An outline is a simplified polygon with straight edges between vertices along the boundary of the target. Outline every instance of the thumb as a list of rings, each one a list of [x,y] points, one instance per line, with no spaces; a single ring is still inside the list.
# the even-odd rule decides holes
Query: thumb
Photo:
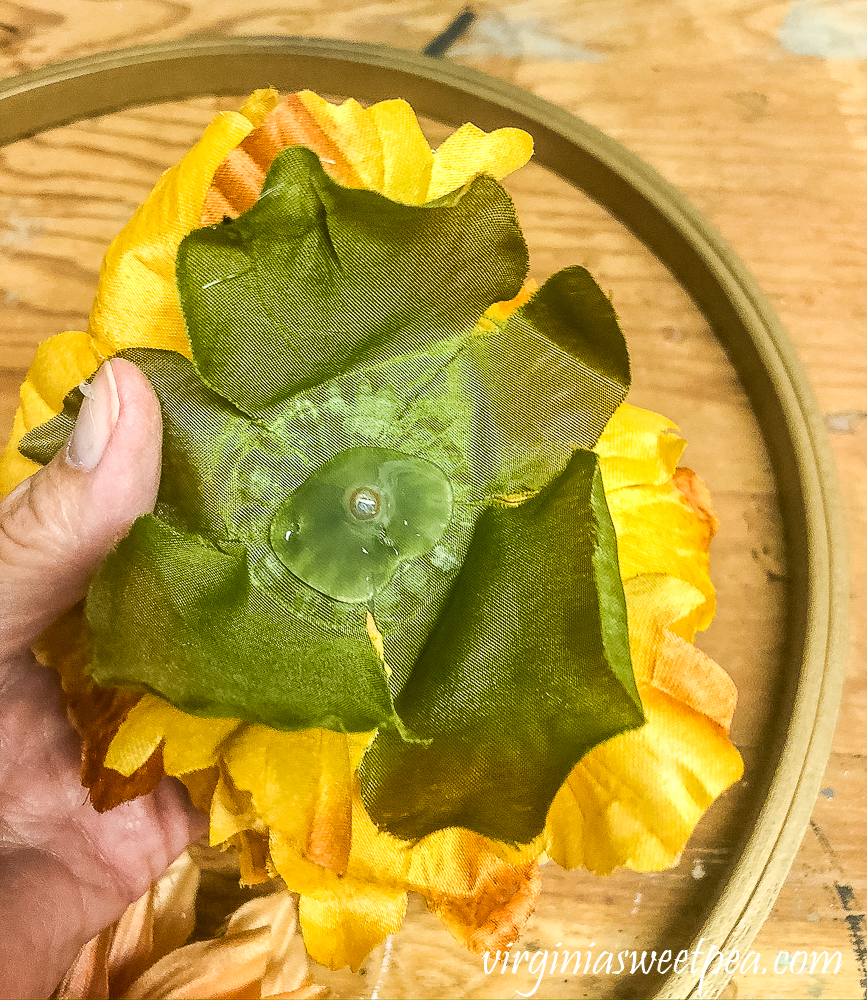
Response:
[[[51,462],[13,490],[0,505],[0,657],[22,651],[62,612],[83,597],[94,570],[140,514],[151,511],[155,502],[159,483],[161,452],[161,414],[156,395],[142,372],[127,360],[105,361],[85,393],[86,397],[68,444],[60,449]]]

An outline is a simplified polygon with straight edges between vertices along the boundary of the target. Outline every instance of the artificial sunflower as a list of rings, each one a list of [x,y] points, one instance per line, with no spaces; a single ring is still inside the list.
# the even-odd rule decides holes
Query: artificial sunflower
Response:
[[[273,91],[259,91],[236,113],[220,115],[185,160],[167,173],[106,254],[88,333],[63,333],[39,347],[1,470],[6,490],[50,457],[71,431],[82,396],[73,386],[117,353],[141,365],[160,396],[165,430],[163,477],[155,513],[139,519],[94,580],[86,603],[45,634],[40,653],[60,672],[85,745],[83,776],[98,809],[146,792],[165,774],[178,776],[211,817],[211,844],[236,846],[248,883],[278,875],[300,897],[299,918],[307,950],[322,965],[357,967],[370,949],[401,926],[408,890],[419,891],[460,941],[480,952],[512,942],[534,906],[543,858],[604,873],[619,865],[651,871],[673,864],[704,809],[741,774],[741,760],[727,737],[736,692],[726,673],[691,644],[714,614],[707,553],[716,522],[706,489],[696,475],[676,466],[684,446],[670,421],[623,403],[629,382],[628,355],[611,305],[583,268],[567,268],[537,289],[525,283],[527,254],[510,199],[496,181],[530,158],[530,138],[515,128],[487,134],[465,125],[433,153],[405,102],[331,105],[308,91],[279,102]]]

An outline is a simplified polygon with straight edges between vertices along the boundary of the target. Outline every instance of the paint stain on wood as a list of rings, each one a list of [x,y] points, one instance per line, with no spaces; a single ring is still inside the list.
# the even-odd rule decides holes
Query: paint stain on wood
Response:
[[[450,22],[448,26],[427,44],[422,51],[424,55],[435,57],[441,57],[447,54],[457,41],[464,36],[477,17],[475,11],[468,7],[464,9]]]
[[[863,996],[867,999],[867,927],[865,927],[865,914],[857,912],[858,908],[853,889],[850,885],[835,881],[834,886],[842,907],[846,914],[845,919],[849,932],[850,940],[859,973],[859,982],[863,992]]]
[[[485,8],[480,11],[461,39],[448,49],[449,56],[473,59],[482,59],[498,57],[525,59],[538,62],[595,62],[605,59],[604,55],[563,36],[555,22],[538,17],[513,19],[495,8]]]
[[[753,91],[739,91],[726,95],[742,108],[741,116],[743,121],[752,123],[762,118],[767,114],[769,99],[766,94]]]
[[[843,870],[838,858],[830,842],[815,820],[810,819],[810,827],[829,861],[838,874],[843,874]]]
[[[778,38],[783,47],[794,54],[832,59],[858,59],[867,57],[867,5],[861,0],[796,0],[789,10],[778,33]]]
[[[830,433],[843,434],[855,434],[861,421],[867,419],[867,410],[861,410],[852,409],[833,412],[825,415],[826,426]]]

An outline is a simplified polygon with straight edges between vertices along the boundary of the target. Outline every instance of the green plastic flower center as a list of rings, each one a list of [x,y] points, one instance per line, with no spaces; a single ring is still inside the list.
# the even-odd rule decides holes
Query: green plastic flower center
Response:
[[[427,461],[391,449],[355,448],[339,453],[310,475],[278,509],[271,526],[271,546],[280,560],[293,574],[313,588],[340,601],[355,603],[366,601],[391,580],[401,565],[430,551],[441,538],[451,518],[453,497],[449,481],[441,470]]]

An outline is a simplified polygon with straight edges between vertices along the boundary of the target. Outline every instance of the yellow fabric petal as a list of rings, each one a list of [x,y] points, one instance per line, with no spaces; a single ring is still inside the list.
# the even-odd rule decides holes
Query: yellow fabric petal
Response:
[[[621,576],[624,581],[645,573],[667,574],[690,583],[704,595],[705,600],[692,614],[690,624],[693,629],[706,629],[713,617],[715,606],[715,591],[710,578],[708,550],[710,534],[707,524],[698,517],[676,487],[667,483],[659,486],[632,486],[613,491],[607,498],[616,533]]]
[[[318,867],[341,874],[345,872],[351,837],[351,775],[346,735],[320,729],[291,732],[280,732],[261,725],[249,725],[240,730],[224,749],[223,754],[227,769],[233,783],[239,790],[249,792],[256,810],[269,827],[280,832],[297,853]]]
[[[400,929],[406,909],[406,892],[371,888],[360,890],[352,886],[332,892],[325,891],[300,897],[299,918],[307,952],[314,961],[334,969],[349,965],[352,971],[357,971],[367,954],[387,937]]]
[[[164,743],[163,758],[166,775],[177,776],[207,768],[217,763],[219,746],[241,723],[234,719],[211,719],[191,716],[177,709],[157,696],[146,694],[130,711],[110,746],[105,759],[106,766],[128,776],[144,764],[160,744]]]
[[[376,736],[376,731],[365,733],[354,733],[346,734],[347,746],[351,768],[353,772],[357,769],[366,750]]]
[[[209,125],[200,141],[177,165],[166,171],[151,193],[109,247],[103,262],[89,325],[97,349],[107,357],[132,345],[172,350],[191,356],[175,283],[175,260],[181,239],[200,225],[204,199],[216,169],[231,150],[255,127],[248,117],[238,112],[227,112],[220,115]]]
[[[250,95],[238,110],[238,114],[242,115],[254,126],[258,126],[263,120],[277,105],[280,99],[279,91],[270,87],[255,90]]]
[[[327,890],[337,891],[342,883],[336,873],[307,859],[299,846],[304,840],[296,831],[285,832],[272,827],[269,832],[268,845],[269,858],[275,874],[279,875],[290,891],[298,893],[302,896]],[[354,879],[351,884],[357,885]]]
[[[650,485],[661,485],[669,481],[686,446],[686,442],[676,434],[677,427],[673,422],[658,414],[625,403],[620,406],[604,428],[594,448],[600,459],[600,469],[606,494],[623,487],[643,484]]]
[[[209,812],[210,805],[219,777],[219,770],[217,765],[203,770],[188,772],[178,776],[186,788],[194,806],[204,812]]]
[[[61,411],[64,395],[94,372],[101,361],[128,346],[147,346],[176,350],[189,356],[190,352],[175,288],[174,261],[181,238],[200,225],[202,205],[215,170],[228,153],[273,109],[279,99],[276,91],[270,89],[255,91],[238,112],[223,113],[210,124],[201,140],[179,164],[167,171],[109,248],[101,266],[100,278],[87,333],[72,331],[56,335],[41,344],[21,391],[21,403],[0,466],[0,497],[40,467],[21,456],[16,449],[23,436]]]
[[[741,756],[728,740],[723,730],[709,719],[650,687],[641,692],[647,721],[642,728],[619,735],[594,749],[576,766],[555,799],[548,817],[549,856],[565,869],[583,865],[598,874],[608,874],[619,865],[639,871],[659,871],[674,864],[701,816],[717,795],[743,775]]]
[[[404,100],[390,100],[373,105],[369,110],[380,137],[383,160],[383,171],[382,184],[378,191],[392,200],[412,205],[421,205],[426,201],[433,167],[433,154],[422,132],[412,108]]]
[[[297,95],[323,131],[342,151],[360,177],[366,189],[382,192],[385,174],[383,160],[383,145],[374,115],[351,98],[339,105],[334,105],[310,91],[302,91]]]
[[[693,506],[674,484],[680,471],[675,468],[684,446],[670,420],[624,404],[607,425],[596,446],[617,537],[621,570],[627,602],[631,656],[647,720],[642,728],[618,736],[595,748],[576,766],[555,799],[548,817],[549,855],[565,868],[583,865],[602,875],[621,865],[643,871],[661,870],[675,862],[707,805],[742,774],[741,758],[726,736],[736,698],[735,686],[722,668],[690,643],[697,628],[705,628],[714,613],[714,591],[709,574],[708,548],[716,517]],[[693,483],[692,489],[707,492],[701,483]]]
[[[708,542],[712,539],[718,530],[720,525],[719,519],[714,508],[710,492],[707,486],[701,478],[691,470],[680,465],[675,471],[672,479],[673,483],[699,519],[704,525]]]
[[[485,173],[501,180],[530,160],[533,150],[532,138],[520,129],[512,128],[502,128],[488,134],[471,124],[465,124],[445,140],[435,153],[430,185],[426,200],[432,200],[460,187],[478,174]]]
[[[260,727],[261,731],[236,742],[229,750],[232,779],[250,790],[250,799],[255,808],[265,809],[269,818],[269,854],[274,870],[292,891],[303,893],[339,887],[336,867],[345,872],[352,841],[357,835],[352,829],[353,803],[352,783],[354,772],[375,733],[357,734],[339,734],[316,730],[293,734],[276,734],[278,739],[270,739],[267,727]],[[248,816],[238,816],[233,820],[221,813],[219,831],[215,836],[212,812],[212,844],[234,823],[251,825]],[[339,822],[325,835],[324,817],[333,816],[339,809]],[[228,810],[242,813],[242,802],[233,806],[229,802]],[[300,786],[295,781],[296,772],[300,772]],[[289,797],[283,797],[285,785]],[[220,808],[226,806],[225,796]]]
[[[357,796],[353,798],[353,840],[348,873],[363,882],[371,881],[394,888],[408,888],[424,892],[432,889],[442,893],[465,896],[473,893],[485,864],[486,844],[484,838],[465,829],[451,828],[434,833],[412,846],[376,828]],[[487,862],[497,860],[490,855]]]
[[[438,832],[413,845],[376,830],[357,795],[353,799],[353,825],[352,848],[346,875],[342,878],[311,863],[284,834],[272,828],[270,836],[270,855],[275,868],[289,887],[305,898],[328,899],[341,911],[347,934],[351,932],[356,906],[345,907],[341,900],[378,899],[377,893],[402,893],[406,890],[418,890],[460,943],[474,950],[482,951],[510,944],[533,909],[540,889],[538,867],[534,860],[543,849],[543,838],[524,849],[503,850],[509,857],[503,861],[485,839],[467,830],[451,829]]]
[[[274,877],[274,870],[269,858],[267,835],[248,830],[231,839],[229,843],[237,852],[241,885],[251,886],[268,882]]]
[[[512,938],[532,910],[539,890],[537,865],[533,861],[542,850],[543,838],[522,850],[493,844],[469,830],[452,828],[435,833],[412,845],[376,829],[364,807],[356,788],[352,800],[352,839],[346,874],[340,879],[334,872],[313,864],[302,848],[304,825],[300,822],[296,834],[271,827],[269,850],[275,868],[290,889],[317,899],[328,899],[341,913],[341,921],[349,934],[354,920],[359,919],[355,901],[351,907],[344,905],[346,900],[369,899],[371,892],[399,893],[412,889],[421,893],[453,933],[465,946],[482,949],[496,940],[496,948]],[[361,952],[352,961],[361,961]]]
[[[486,838],[463,828],[450,828],[438,831],[413,844],[398,839],[376,828],[366,811],[359,796],[353,795],[352,845],[347,874],[363,883],[369,882],[394,888],[411,889],[426,894],[433,892],[454,897],[474,897],[479,895],[490,881],[538,856],[541,842],[522,848],[509,849],[504,845],[493,845]]]
[[[525,164],[532,155],[532,138],[526,133],[516,128],[505,128],[487,133],[467,123],[450,136],[435,153],[431,152],[411,108],[401,100],[385,101],[366,109],[351,99],[340,105],[333,105],[308,90],[297,95],[319,126],[340,149],[360,178],[363,186],[408,204],[422,204],[461,187],[478,174],[485,173],[501,179]]]
[[[20,404],[14,419],[13,429],[0,464],[0,496],[5,495],[39,468],[38,464],[24,458],[18,451],[18,445],[25,434],[51,419],[60,412],[66,394],[95,371],[102,359],[95,349],[88,334],[75,331],[69,331],[54,336],[40,344],[26,378],[20,389]]]
[[[104,358],[95,350],[88,334],[76,331],[68,331],[54,336],[39,344],[25,383],[30,386],[34,395],[40,399],[52,416],[61,411],[65,395],[81,381],[91,376]],[[27,418],[31,429],[42,422],[42,414],[33,414],[33,420]]]
[[[237,789],[225,775],[221,774],[214,789],[210,803],[210,846],[220,846],[245,831],[267,832],[267,826],[256,810],[250,794]]]
[[[23,410],[19,407],[14,417],[12,431],[0,462],[0,499],[9,494],[15,487],[37,471],[41,467],[36,463],[23,457],[18,451],[18,444],[30,428],[26,426]]]

